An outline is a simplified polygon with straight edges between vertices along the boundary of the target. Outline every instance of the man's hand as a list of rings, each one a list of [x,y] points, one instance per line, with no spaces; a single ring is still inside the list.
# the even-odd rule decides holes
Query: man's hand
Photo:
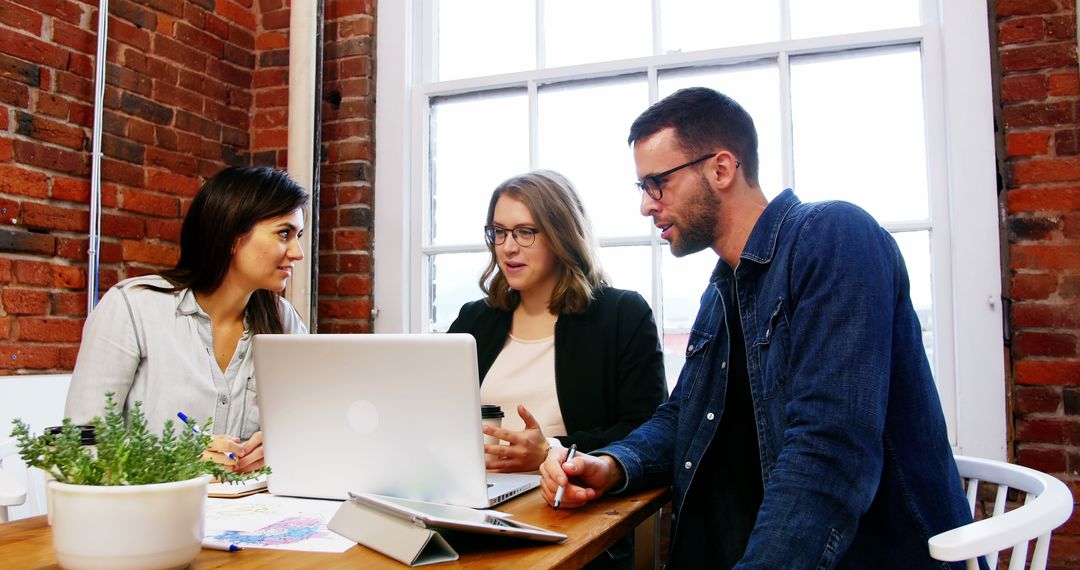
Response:
[[[553,505],[559,486],[566,486],[560,504],[560,508],[575,508],[599,497],[622,482],[624,475],[614,459],[607,455],[595,456],[579,453],[570,461],[566,461],[568,452],[565,448],[552,451],[540,467],[541,481],[541,493],[548,504]]]

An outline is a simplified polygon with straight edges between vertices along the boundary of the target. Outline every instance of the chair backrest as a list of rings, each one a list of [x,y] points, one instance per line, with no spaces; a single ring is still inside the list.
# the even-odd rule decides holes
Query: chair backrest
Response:
[[[991,570],[996,570],[999,551],[1012,548],[1009,570],[1020,570],[1025,566],[1029,541],[1036,540],[1030,568],[1036,570],[1046,569],[1051,532],[1066,522],[1073,512],[1073,497],[1067,486],[1056,478],[1026,467],[1003,462],[971,457],[955,456],[960,476],[966,481],[967,498],[973,514],[981,483],[997,485],[997,492],[991,517],[930,537],[929,544],[931,556],[942,561],[966,561],[969,569],[978,569],[978,558],[984,556]],[[1024,492],[1024,503],[1006,513],[1005,509],[1010,488]]]
[[[40,433],[47,427],[59,425],[63,419],[66,396],[70,380],[70,374],[40,374],[32,375],[0,376],[0,403],[17,403],[17,405],[0,405],[0,441],[8,439],[12,426],[12,420],[18,418],[29,424],[32,433]],[[1,470],[26,486],[25,504],[5,509],[12,520],[44,514],[47,503],[43,473],[35,468],[27,468],[17,455],[7,457]]]
[[[17,450],[14,439],[0,440],[0,523],[9,521],[8,508],[22,504],[26,498],[26,485],[17,480],[15,476],[4,469],[5,459],[17,455]]]

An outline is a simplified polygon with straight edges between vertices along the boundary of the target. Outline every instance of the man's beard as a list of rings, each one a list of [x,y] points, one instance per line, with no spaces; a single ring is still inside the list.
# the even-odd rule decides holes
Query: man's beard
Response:
[[[684,210],[683,221],[677,225],[677,238],[670,242],[671,253],[676,257],[681,257],[701,251],[712,246],[716,239],[716,228],[718,224],[719,209],[722,203],[707,180],[703,174],[699,179],[700,183],[697,188],[687,201]]]

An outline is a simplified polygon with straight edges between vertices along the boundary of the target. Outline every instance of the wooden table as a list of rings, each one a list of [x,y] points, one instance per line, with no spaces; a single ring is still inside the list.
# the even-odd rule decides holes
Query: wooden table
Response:
[[[572,569],[579,568],[660,509],[669,497],[668,489],[656,489],[622,497],[606,497],[582,508],[553,511],[543,500],[537,489],[500,505],[497,509],[513,513],[518,520],[567,534],[569,538],[562,543],[546,544],[492,537],[479,537],[450,543],[461,556],[458,561],[435,565],[440,568],[494,569],[507,567]],[[233,553],[203,549],[189,568],[195,570],[225,567],[240,569],[280,568],[330,570],[340,568],[403,568],[402,564],[358,544],[344,553],[336,554],[250,549]],[[51,529],[43,516],[0,524],[0,562],[4,567],[25,569],[58,568],[52,546]]]

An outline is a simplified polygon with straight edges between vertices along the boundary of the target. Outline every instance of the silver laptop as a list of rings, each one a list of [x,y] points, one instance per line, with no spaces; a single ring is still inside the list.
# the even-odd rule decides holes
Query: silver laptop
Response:
[[[487,508],[539,485],[539,476],[528,474],[487,474],[484,466],[475,339],[469,334],[314,334],[310,335],[257,335],[254,339],[254,361],[266,461],[272,470],[267,487],[272,494],[347,500],[349,491],[479,508]]]

